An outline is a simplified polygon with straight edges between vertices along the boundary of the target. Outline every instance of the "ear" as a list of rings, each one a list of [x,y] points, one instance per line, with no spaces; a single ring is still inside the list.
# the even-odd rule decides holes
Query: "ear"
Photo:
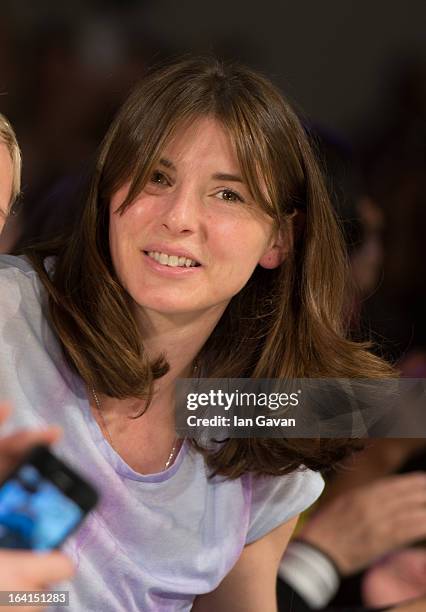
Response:
[[[258,262],[260,266],[266,269],[273,269],[278,267],[283,262],[293,246],[293,232],[291,223],[288,223],[286,228],[282,228],[272,239],[272,244],[262,256]]]
[[[284,250],[282,246],[278,243],[276,243],[264,253],[258,262],[260,266],[266,269],[273,269],[279,266],[283,262],[288,251]]]
[[[294,243],[298,241],[299,237],[303,230],[305,222],[305,215],[299,210],[294,210],[291,214],[287,216],[283,226],[274,237],[272,244],[260,259],[258,263],[262,267],[268,269],[273,269],[279,266],[293,249]]]

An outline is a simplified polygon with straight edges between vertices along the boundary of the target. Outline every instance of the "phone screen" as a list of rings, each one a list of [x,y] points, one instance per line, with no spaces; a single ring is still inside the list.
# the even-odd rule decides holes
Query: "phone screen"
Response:
[[[18,469],[0,488],[0,547],[33,549],[38,550],[45,550],[57,547],[65,538],[79,523],[85,513],[78,504],[62,492],[58,486],[40,472],[34,464],[22,464]]]

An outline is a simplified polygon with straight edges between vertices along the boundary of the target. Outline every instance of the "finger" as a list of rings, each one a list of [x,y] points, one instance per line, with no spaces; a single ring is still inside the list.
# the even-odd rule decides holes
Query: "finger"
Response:
[[[386,523],[393,520],[395,516],[399,515],[407,510],[426,507],[426,474],[422,472],[417,472],[401,476],[387,477],[379,482],[356,489],[344,495],[343,499],[347,506],[347,510],[361,514],[364,523],[374,523],[381,522]]]
[[[426,586],[425,584],[426,576],[425,553],[421,550],[417,550],[409,548],[393,554],[384,562],[384,566],[391,567],[393,572],[402,580],[423,585],[426,592]]]
[[[392,521],[389,522],[387,529],[389,536],[389,543],[394,543],[397,547],[409,544],[422,539],[426,537],[426,508],[418,510],[419,509],[409,510],[403,514],[395,516]]]
[[[404,498],[406,495],[413,491],[426,489],[426,472],[411,472],[413,473],[395,476],[390,476],[381,480],[368,488],[368,492],[372,495],[377,495],[377,499],[381,502],[385,502],[392,500]]]
[[[403,514],[407,510],[412,510],[426,508],[426,484],[424,487],[420,486],[407,492],[404,497],[397,495],[392,499],[383,499],[379,497],[374,498],[371,503],[376,505],[378,509],[378,514],[382,516],[385,521],[388,516],[390,518],[394,515]]]
[[[0,477],[2,477],[16,466],[35,445],[48,445],[57,441],[62,434],[62,430],[57,427],[51,427],[44,430],[34,430],[20,431],[4,438],[0,439]]]
[[[74,573],[75,569],[72,562],[65,554],[57,551],[46,553],[15,551],[8,551],[7,554],[16,555],[15,559],[19,566],[19,572],[23,581],[31,581],[40,587],[70,578]]]
[[[5,403],[0,403],[0,425],[4,423],[7,419],[9,416],[11,412],[11,408],[9,404]]]
[[[35,445],[44,444],[51,444],[57,441],[62,434],[62,429],[57,426],[52,426],[47,428],[38,430],[34,429],[22,430],[0,439],[0,452],[11,456],[21,455],[26,452]]]

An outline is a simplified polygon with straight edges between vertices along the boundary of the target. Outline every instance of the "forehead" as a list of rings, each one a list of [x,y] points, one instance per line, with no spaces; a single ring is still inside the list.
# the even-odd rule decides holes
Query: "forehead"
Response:
[[[199,166],[217,164],[225,165],[227,169],[238,170],[239,164],[235,148],[222,123],[213,117],[202,117],[178,126],[164,147],[161,156],[174,163],[183,163],[187,162]]]
[[[0,143],[0,206],[3,210],[9,206],[12,193],[13,171],[13,165],[8,147],[4,143]]]
[[[10,152],[8,147],[5,143],[0,140],[0,169],[4,169],[8,171],[12,172],[12,161]]]
[[[13,170],[13,165],[11,156],[8,147],[3,143],[5,142],[0,142],[0,183],[3,187],[6,183],[12,190]]]

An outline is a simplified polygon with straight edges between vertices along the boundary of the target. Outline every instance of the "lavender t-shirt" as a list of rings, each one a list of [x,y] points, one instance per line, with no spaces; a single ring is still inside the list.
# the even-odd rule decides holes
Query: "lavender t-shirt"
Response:
[[[249,475],[230,481],[217,477],[210,479],[202,457],[184,443],[173,465],[158,474],[143,475],[130,468],[107,442],[92,415],[82,380],[70,371],[46,317],[46,298],[37,275],[25,259],[8,256],[0,256],[0,398],[12,401],[14,412],[7,429],[56,423],[63,427],[65,434],[54,450],[95,484],[101,494],[101,503],[63,547],[77,564],[77,573],[71,582],[60,586],[70,591],[70,612],[156,612],[189,611],[196,595],[213,591],[236,562],[245,545],[254,541],[305,509],[319,496],[323,488],[322,476],[303,469],[286,476],[254,478]]]

